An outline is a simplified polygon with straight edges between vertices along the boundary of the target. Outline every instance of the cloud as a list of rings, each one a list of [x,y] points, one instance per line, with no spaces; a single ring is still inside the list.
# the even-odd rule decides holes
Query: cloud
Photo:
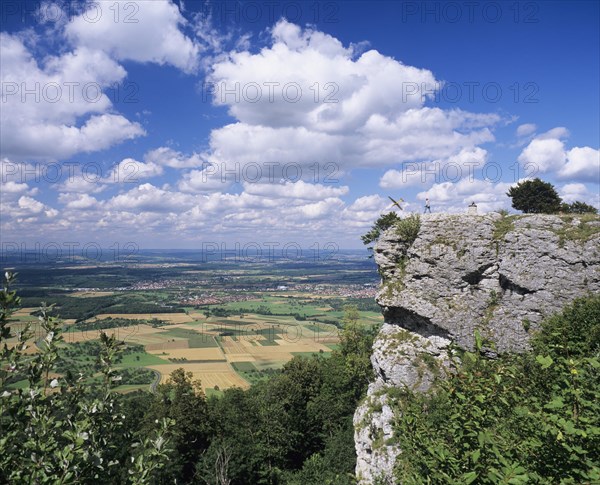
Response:
[[[134,188],[125,193],[118,195],[107,201],[107,208],[117,210],[129,211],[176,212],[191,208],[195,203],[194,197],[188,195],[161,189],[156,187],[149,183],[145,183]]]
[[[73,209],[77,210],[97,208],[100,204],[97,199],[87,194],[59,194],[59,201],[65,205],[65,209]]]
[[[564,202],[571,203],[577,201],[588,203],[600,209],[600,193],[597,191],[591,192],[585,184],[579,183],[569,183],[559,188],[558,192]]]
[[[341,215],[344,224],[348,227],[365,229],[373,223],[382,213],[397,210],[391,206],[391,201],[387,198],[382,197],[376,193],[372,195],[364,196],[358,198],[350,205],[344,208]]]
[[[113,168],[107,176],[102,182],[107,183],[136,183],[142,179],[155,177],[163,174],[163,170],[162,166],[152,162],[141,162],[131,158],[126,158],[113,167]]]
[[[256,53],[245,51],[231,53],[215,62],[208,77],[214,88],[213,102],[217,105],[226,106],[236,122],[212,131],[207,159],[212,163],[239,164],[273,162],[302,164],[305,168],[315,163],[337,162],[343,171],[355,167],[384,166],[414,160],[445,158],[495,139],[491,130],[501,119],[497,114],[475,114],[456,109],[448,111],[426,107],[425,103],[440,84],[429,70],[408,66],[373,49],[356,56],[352,48],[343,46],[339,39],[310,28],[303,29],[282,19],[271,29],[271,44]]]
[[[561,168],[566,162],[566,154],[564,148],[564,143],[558,139],[537,138],[533,140],[529,144],[518,157],[519,162],[524,166],[531,165],[535,166],[538,171],[542,172],[555,171]]]
[[[56,210],[31,197],[27,196],[21,196],[18,200],[18,210],[16,214],[12,214],[13,216],[24,217],[22,216],[40,215],[44,215],[47,217],[54,217],[59,214]]]
[[[588,192],[587,188],[584,184],[578,183],[572,183],[570,184],[566,184],[560,188],[559,193],[564,202],[573,202],[576,200],[581,200],[587,196]]]
[[[212,171],[208,165],[204,170],[192,170],[182,176],[177,185],[178,189],[184,192],[199,193],[204,192],[227,191],[233,183],[233,182],[215,171]]]
[[[120,82],[125,77],[125,70],[104,53],[82,47],[58,56],[48,56],[41,66],[19,36],[0,32],[0,47],[2,51],[2,62],[0,66],[0,76],[2,84],[2,99],[0,143],[3,155],[16,159],[31,158],[67,158],[79,153],[97,151],[145,134],[142,127],[119,114],[111,113],[112,103],[102,90],[111,84]]]
[[[559,172],[559,177],[568,180],[582,180],[590,182],[600,183],[600,150],[589,147],[574,147],[566,153],[567,162]]]
[[[525,123],[527,124],[522,124],[517,127],[516,134],[519,137],[525,137],[530,135],[534,133],[537,129],[537,125],[536,125],[532,123]]]
[[[568,138],[570,132],[564,127],[555,127],[548,131],[537,136],[535,138],[542,140],[555,139],[559,139]]]
[[[8,194],[19,194],[27,192],[31,195],[35,195],[38,191],[37,187],[32,189],[25,183],[18,183],[13,181],[9,181],[2,184],[2,191],[3,195]]]
[[[428,185],[445,181],[457,181],[465,177],[472,177],[476,169],[482,167],[485,163],[487,159],[487,151],[479,147],[469,149],[463,149],[458,154],[442,159],[426,162],[414,162],[404,163],[400,171],[395,169],[389,170],[381,177],[379,184],[382,188],[400,189],[417,185]]]
[[[103,150],[121,142],[145,135],[145,131],[139,123],[133,122],[115,112],[111,101],[105,93],[106,89],[122,82],[128,73],[118,62],[128,60],[172,65],[186,72],[195,72],[199,64],[200,46],[180,30],[185,27],[186,21],[172,1],[156,1],[140,2],[116,1],[111,4],[88,3],[72,18],[57,4],[45,3],[41,11],[48,12],[51,6],[53,14],[59,14],[62,20],[46,30],[44,39],[50,45],[63,37],[69,41],[65,48],[64,41],[59,55],[42,56],[35,37],[28,31],[0,34],[2,99],[0,143],[3,155],[18,159],[65,159],[77,154]],[[42,15],[38,20],[45,21]]]
[[[67,177],[62,183],[56,186],[56,190],[62,193],[84,193],[89,194],[103,192],[107,187],[100,178],[97,181],[95,176],[84,174],[80,171],[74,172]]]
[[[90,4],[85,12],[71,19],[65,29],[65,35],[73,44],[103,51],[115,59],[122,61],[130,60],[144,63],[149,62],[161,65],[169,64],[187,73],[195,72],[199,64],[200,46],[179,29],[188,23],[180,12],[178,6],[170,1],[150,1],[134,2],[120,0],[112,3],[110,8],[103,4]],[[91,18],[99,20],[90,21]]]
[[[478,207],[478,211],[482,213],[510,207],[510,200],[506,194],[512,184],[503,182],[495,183],[488,180],[468,179],[464,179],[456,183],[446,182],[432,185],[428,190],[418,193],[417,198],[421,200],[429,197],[432,211],[437,212],[449,212],[458,213],[465,212],[468,206],[471,202],[475,202]]]
[[[600,150],[589,147],[577,147],[567,150],[563,138],[567,137],[569,133],[565,127],[556,127],[534,138],[518,157],[519,162],[524,166],[531,165],[541,173],[553,173],[560,179],[596,183],[600,183]]]
[[[192,168],[199,167],[206,163],[200,155],[196,153],[194,153],[188,157],[179,152],[167,147],[159,147],[159,148],[152,150],[145,154],[144,161],[179,169],[186,168]]]
[[[265,183],[261,184],[245,183],[243,185],[246,194],[264,196],[274,198],[287,198],[305,200],[309,200],[330,199],[338,196],[347,194],[350,189],[346,186],[338,187],[326,186],[319,184],[310,184],[302,181],[296,182],[287,182],[280,184],[271,184]]]

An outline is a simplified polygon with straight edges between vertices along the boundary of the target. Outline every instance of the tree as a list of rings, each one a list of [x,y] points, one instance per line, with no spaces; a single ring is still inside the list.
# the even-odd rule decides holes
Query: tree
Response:
[[[538,178],[522,182],[510,188],[507,194],[512,200],[512,208],[520,210],[526,213],[542,213],[551,214],[559,212],[562,200],[556,191],[553,185]]]
[[[362,242],[366,245],[376,241],[383,232],[397,222],[399,218],[395,212],[390,212],[379,217],[372,227],[370,231],[366,234],[361,237]]]
[[[15,277],[7,271],[0,295],[0,483],[128,483],[139,485],[153,483],[171,457],[169,430],[171,422],[163,419],[158,429],[155,422],[144,439],[138,440],[128,432],[127,420],[112,388],[121,378],[113,366],[118,352],[123,347],[114,336],[101,332],[97,360],[98,380],[85,382],[92,374],[75,377],[68,371],[66,377],[57,372],[57,365],[63,350],[62,321],[51,315],[53,308],[43,303],[39,313],[39,321],[44,335],[35,336],[36,353],[24,353],[35,337],[28,322],[24,328],[11,328],[11,315],[19,305],[19,297],[9,288]]]
[[[594,207],[581,201],[576,201],[570,204],[564,203],[561,206],[561,211],[565,213],[569,213],[580,214],[588,213],[597,214],[598,210]]]
[[[192,372],[187,372],[182,368],[178,368],[171,373],[167,383],[159,385],[154,399],[145,415],[141,433],[145,434],[147,430],[155,427],[154,423],[167,419],[172,422],[170,429],[172,440],[172,446],[176,452],[161,474],[164,480],[173,479],[186,483],[192,479],[195,471],[195,465],[202,453],[208,448],[211,431],[209,426],[208,409],[206,399],[199,380],[194,380]]]

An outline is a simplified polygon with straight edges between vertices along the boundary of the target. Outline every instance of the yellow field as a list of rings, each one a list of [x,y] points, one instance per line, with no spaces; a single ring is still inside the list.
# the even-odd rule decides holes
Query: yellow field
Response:
[[[180,339],[179,340],[163,341],[159,343],[155,343],[146,345],[145,350],[150,353],[154,353],[160,351],[175,349],[185,349],[189,348],[188,340]]]
[[[161,373],[161,382],[165,383],[172,371],[181,368],[193,374],[193,378],[200,380],[204,389],[212,389],[217,385],[221,390],[236,386],[245,389],[251,385],[235,371],[231,364],[239,362],[252,362],[260,370],[268,368],[280,368],[297,353],[315,353],[332,351],[324,344],[338,342],[337,329],[333,326],[319,325],[324,332],[314,332],[290,318],[270,316],[248,315],[244,318],[229,316],[223,324],[217,316],[208,318],[196,311],[189,314],[182,313],[100,314],[88,321],[92,322],[110,317],[115,318],[144,320],[159,319],[169,323],[163,327],[155,327],[145,324],[111,328],[104,331],[109,335],[113,334],[120,340],[142,345],[147,352],[165,359],[177,359],[183,361],[146,366]],[[219,347],[190,348],[188,339],[190,334],[175,329],[193,331],[200,335],[217,335],[225,330],[243,329],[249,334],[236,337],[225,336],[218,339]],[[99,339],[100,330],[68,332],[63,334],[66,343],[80,342]],[[266,336],[255,332],[273,327],[279,332],[274,345],[260,345]],[[22,308],[13,315],[21,320],[13,323],[14,330],[23,328],[25,320],[35,308]],[[37,351],[34,341],[42,336],[42,331],[32,322],[34,334],[25,353],[30,354]],[[85,297],[103,296],[112,292],[79,292],[73,296]]]
[[[214,348],[172,349],[164,350],[164,354],[162,350],[150,350],[147,348],[147,352],[155,355],[159,355],[163,358],[175,358],[180,359],[184,358],[188,360],[224,361],[225,357],[219,348]],[[180,365],[184,366],[187,365],[185,362]]]
[[[226,363],[190,363],[185,365],[175,364],[171,364],[152,366],[148,368],[158,371],[161,375],[161,383],[165,383],[168,379],[170,373],[177,369],[182,367],[188,372],[192,372],[193,378],[201,381],[203,389],[212,388],[216,385],[221,389],[237,386],[245,389],[249,388],[249,384],[243,379]]]
[[[27,307],[25,308],[21,308],[17,310],[12,314],[14,317],[25,316],[29,316],[31,312],[38,310],[38,308],[31,307]]]

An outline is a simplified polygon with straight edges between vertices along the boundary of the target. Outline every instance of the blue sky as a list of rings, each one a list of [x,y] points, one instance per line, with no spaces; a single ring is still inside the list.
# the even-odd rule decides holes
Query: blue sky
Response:
[[[342,248],[360,248],[360,237],[380,214],[390,210],[388,195],[405,200],[405,213],[421,212],[427,196],[434,212],[463,212],[473,200],[482,212],[511,208],[506,189],[525,178],[538,176],[553,183],[565,201],[581,200],[599,207],[600,2],[448,2],[428,1],[262,2],[176,2],[156,0],[88,3],[2,2],[1,67],[1,240],[3,249],[52,247],[119,246],[131,242],[140,248],[200,248],[216,244],[231,248],[238,244],[320,247],[330,243]]]

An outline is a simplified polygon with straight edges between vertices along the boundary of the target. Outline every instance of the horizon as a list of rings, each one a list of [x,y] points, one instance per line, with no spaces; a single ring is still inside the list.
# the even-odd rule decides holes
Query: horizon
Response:
[[[360,238],[380,215],[394,209],[387,196],[399,199],[405,212],[422,213],[426,197],[434,213],[462,213],[473,200],[482,214],[511,207],[506,191],[521,180],[538,177],[553,184],[566,203],[578,200],[600,208],[600,31],[598,2],[391,2],[172,2],[53,3],[24,0],[1,3],[2,99],[0,145],[0,249],[40,244],[150,247],[193,250],[203,244],[270,244],[361,249]]]

